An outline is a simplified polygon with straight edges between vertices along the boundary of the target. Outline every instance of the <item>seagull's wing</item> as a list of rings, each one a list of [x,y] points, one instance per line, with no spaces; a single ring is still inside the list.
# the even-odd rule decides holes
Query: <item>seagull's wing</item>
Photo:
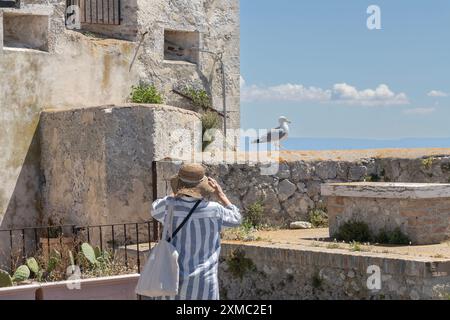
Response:
[[[254,141],[253,143],[256,144],[270,143],[277,142],[285,138],[286,138],[288,133],[284,130],[280,128],[276,128],[274,129],[273,129],[265,135]]]

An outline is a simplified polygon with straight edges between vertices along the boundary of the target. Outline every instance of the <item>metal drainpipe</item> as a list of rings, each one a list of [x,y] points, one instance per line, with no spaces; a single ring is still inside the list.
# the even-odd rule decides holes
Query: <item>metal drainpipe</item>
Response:
[[[222,76],[223,96],[223,100],[224,118],[224,139],[225,137],[224,146],[224,152],[226,148],[227,134],[227,110],[226,91],[226,80],[225,69],[225,65],[223,61],[223,54],[221,54],[220,58],[221,62]]]
[[[223,97],[224,119],[224,152],[226,149],[227,133],[228,129],[227,122],[227,111],[226,90],[226,80],[225,69],[225,65],[223,61],[223,52],[219,54],[219,53],[204,49],[196,47],[193,47],[192,50],[196,50],[200,52],[207,53],[212,55],[219,59],[221,64],[222,82]]]

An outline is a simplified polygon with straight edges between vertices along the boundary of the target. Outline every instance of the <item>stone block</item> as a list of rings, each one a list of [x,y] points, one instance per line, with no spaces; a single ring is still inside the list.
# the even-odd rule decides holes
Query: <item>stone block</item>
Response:
[[[180,109],[158,105],[123,105],[61,111],[46,111],[42,113],[40,131],[42,146],[41,166],[45,183],[42,191],[45,219],[49,218],[62,224],[91,225],[146,221],[150,219],[150,207],[153,195],[152,163],[156,160],[173,156],[171,150],[177,149],[177,158],[189,160],[192,153],[201,150],[201,124],[198,114]],[[179,134],[180,129],[185,133],[184,137]]]
[[[450,184],[423,184],[401,183],[337,183],[322,185],[321,191],[323,196],[327,197],[327,202],[330,221],[330,236],[334,236],[339,230],[340,226],[349,221],[356,220],[367,223],[372,233],[376,235],[381,231],[392,231],[398,228],[409,237],[413,244],[418,244],[422,245],[440,243],[450,239],[450,211],[442,210],[438,216],[435,209],[442,202],[447,202],[450,198]]]

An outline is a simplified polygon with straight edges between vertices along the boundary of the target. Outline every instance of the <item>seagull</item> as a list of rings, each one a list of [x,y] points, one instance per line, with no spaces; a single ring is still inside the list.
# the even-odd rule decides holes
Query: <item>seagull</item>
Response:
[[[271,129],[267,134],[252,142],[254,144],[263,144],[268,143],[266,144],[272,143],[278,146],[281,151],[281,142],[286,140],[288,138],[289,134],[289,128],[288,124],[289,124],[293,123],[287,119],[287,118],[283,116],[279,118],[279,124],[280,126],[274,129]]]

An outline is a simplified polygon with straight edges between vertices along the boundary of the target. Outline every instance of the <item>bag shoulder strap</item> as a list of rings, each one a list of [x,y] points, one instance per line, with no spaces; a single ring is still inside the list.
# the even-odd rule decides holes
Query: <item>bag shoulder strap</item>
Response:
[[[175,231],[172,236],[168,240],[168,242],[171,242],[181,230],[191,217],[200,204],[201,204],[202,200],[199,200],[194,206],[191,210],[188,215],[180,225]]]

